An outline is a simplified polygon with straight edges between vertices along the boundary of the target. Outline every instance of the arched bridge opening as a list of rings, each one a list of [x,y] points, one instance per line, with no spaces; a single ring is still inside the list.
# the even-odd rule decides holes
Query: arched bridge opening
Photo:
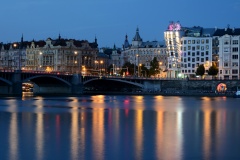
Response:
[[[46,75],[36,75],[38,76],[33,76],[23,80],[23,83],[33,83],[33,92],[36,94],[44,94],[61,93],[70,93],[71,91],[71,83],[70,83],[67,81],[56,76]]]
[[[86,81],[82,84],[84,84],[84,91],[94,91],[111,92],[131,92],[141,90],[143,89],[143,85],[138,83],[128,82],[130,81],[125,81],[114,79],[93,79]]]

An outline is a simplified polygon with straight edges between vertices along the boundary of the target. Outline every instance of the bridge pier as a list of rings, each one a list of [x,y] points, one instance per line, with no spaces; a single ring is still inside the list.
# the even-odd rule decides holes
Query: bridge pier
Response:
[[[144,86],[144,90],[147,91],[151,91],[149,90],[154,91],[161,91],[161,81],[157,80],[154,80],[150,81],[145,81],[143,82]]]
[[[83,89],[82,76],[81,74],[73,74],[72,81],[71,80],[72,87],[71,85],[72,94],[82,94],[83,93]]]
[[[12,86],[10,86],[9,94],[20,96],[22,95],[22,87],[21,74],[21,70],[16,70],[13,75],[12,78],[12,84],[13,82]]]

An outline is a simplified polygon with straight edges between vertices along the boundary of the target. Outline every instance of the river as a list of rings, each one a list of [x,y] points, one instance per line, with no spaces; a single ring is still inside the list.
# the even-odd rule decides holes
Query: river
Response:
[[[240,99],[235,98],[217,97],[191,97],[169,96],[154,96],[102,95],[89,96],[69,97],[43,97],[39,96],[31,97],[4,97],[0,98],[0,133],[1,141],[0,154],[1,160],[24,160],[29,159],[40,160],[57,159],[55,160],[68,159],[117,160],[129,159],[134,160],[150,160],[154,159],[165,160],[198,160],[207,159],[229,160],[240,159]]]

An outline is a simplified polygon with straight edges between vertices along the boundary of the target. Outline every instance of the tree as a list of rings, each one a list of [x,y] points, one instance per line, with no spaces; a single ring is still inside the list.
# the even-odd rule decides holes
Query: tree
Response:
[[[196,71],[196,75],[200,75],[202,77],[203,76],[205,72],[205,68],[203,64],[199,65],[199,66]]]
[[[218,74],[218,69],[215,62],[213,62],[211,67],[209,68],[208,75],[215,76]]]
[[[124,71],[126,73],[128,70],[128,75],[133,75],[134,73],[134,66],[135,68],[137,67],[133,65],[135,64],[131,64],[130,62],[125,62],[123,66],[121,67],[123,68],[125,68],[121,70],[120,73],[122,75]],[[127,67],[127,71],[126,69]]]
[[[140,75],[142,75],[144,77],[149,77],[149,71],[145,66],[144,64],[140,66],[140,73],[141,71]]]
[[[152,76],[150,75],[155,75],[159,73],[160,73],[159,66],[159,62],[155,56],[152,61],[150,63],[149,75]]]

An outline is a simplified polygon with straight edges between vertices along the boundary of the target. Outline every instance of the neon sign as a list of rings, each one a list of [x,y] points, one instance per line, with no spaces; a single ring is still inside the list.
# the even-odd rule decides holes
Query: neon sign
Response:
[[[168,27],[168,30],[171,31],[177,31],[181,30],[181,24],[179,22],[173,23],[175,22],[171,22]]]

